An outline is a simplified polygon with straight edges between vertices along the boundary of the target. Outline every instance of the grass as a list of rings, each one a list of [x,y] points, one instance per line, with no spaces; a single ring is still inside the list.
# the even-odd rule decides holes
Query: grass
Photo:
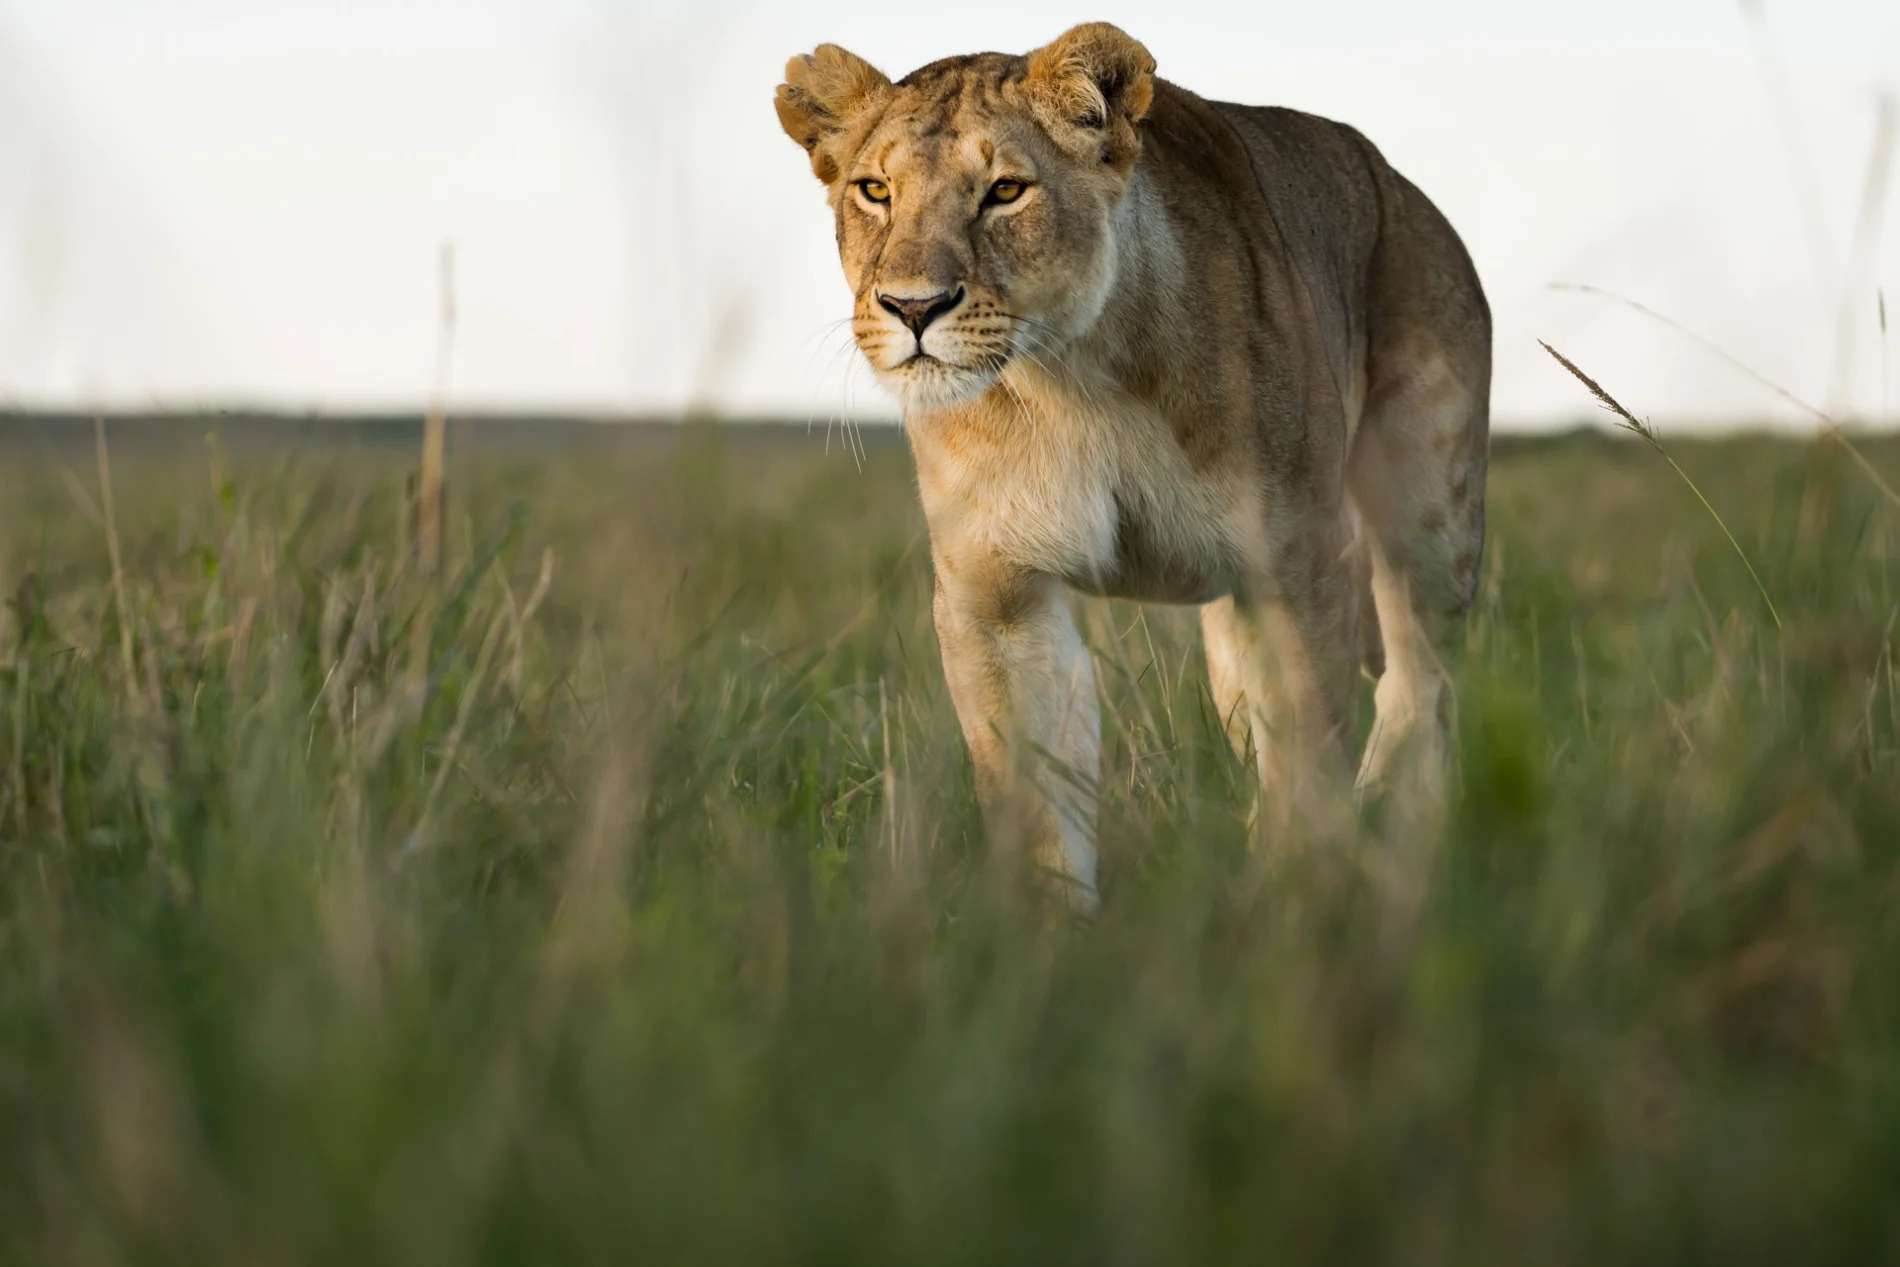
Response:
[[[1575,364],[1547,343],[1539,340],[1547,353],[1583,384],[1591,394],[1616,420],[1614,426],[1639,438],[1674,470],[1721,530],[1761,595],[1778,633],[1784,628],[1779,612],[1754,566],[1728,526],[1700,488],[1669,452],[1653,425],[1632,413]]]
[[[88,448],[0,452],[0,1260],[28,1263],[1560,1263],[1893,1261],[1900,1249],[1900,514],[1834,449],[1773,440],[1673,441],[1669,450],[1734,530],[1736,546],[1639,443],[1597,435],[1499,443],[1490,487],[1491,547],[1458,678],[1461,796],[1416,917],[1391,936],[1383,833],[1249,847],[1246,773],[1227,750],[1204,687],[1192,611],[1082,604],[1105,704],[1102,914],[1075,925],[1038,904],[1017,860],[985,849],[930,627],[928,553],[902,448],[870,445],[863,466],[814,438],[736,441],[699,426],[663,442],[455,454],[441,580],[413,568],[402,491],[412,452],[366,446],[141,449],[113,431],[107,496]],[[1866,440],[1859,451],[1893,481],[1900,443]],[[1774,628],[1738,549],[1786,621]]]

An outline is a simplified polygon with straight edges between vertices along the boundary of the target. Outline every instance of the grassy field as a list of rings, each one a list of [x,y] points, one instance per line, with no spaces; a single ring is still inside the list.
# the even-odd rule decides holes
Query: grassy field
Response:
[[[448,567],[433,585],[409,563],[402,488],[414,454],[392,443],[216,444],[202,427],[169,444],[112,431],[107,492],[90,434],[0,448],[0,1260],[27,1263],[1867,1263],[1900,1257],[1900,513],[1838,449],[1762,439],[1671,444],[1759,569],[1781,629],[1717,525],[1654,452],[1594,435],[1498,446],[1484,577],[1458,676],[1461,797],[1415,923],[1389,922],[1392,841],[1370,824],[1348,839],[1248,841],[1246,772],[1219,739],[1190,611],[1083,603],[1105,704],[1102,913],[1079,925],[1040,906],[1017,861],[986,850],[930,627],[928,554],[903,448],[685,430],[662,440],[457,448],[451,474]],[[1873,463],[1900,481],[1900,443],[1866,442]]]

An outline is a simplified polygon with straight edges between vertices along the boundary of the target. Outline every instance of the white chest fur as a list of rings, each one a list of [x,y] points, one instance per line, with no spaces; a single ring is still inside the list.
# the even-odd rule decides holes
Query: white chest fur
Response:
[[[1143,403],[1115,393],[1100,392],[1085,400],[1052,392],[1021,400],[1007,393],[999,404],[993,395],[979,415],[916,418],[909,427],[924,505],[937,551],[967,556],[968,552],[1059,578],[1087,592],[1166,602],[1204,602],[1229,591],[1242,545],[1233,534],[1237,491],[1228,472],[1195,470],[1165,419]]]

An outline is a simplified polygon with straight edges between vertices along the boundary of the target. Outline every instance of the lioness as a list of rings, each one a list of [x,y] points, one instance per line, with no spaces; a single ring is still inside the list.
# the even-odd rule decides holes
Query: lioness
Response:
[[[1201,607],[1213,697],[1242,756],[1251,743],[1266,797],[1286,802],[1344,753],[1357,662],[1376,675],[1377,726],[1360,765],[1361,784],[1383,784],[1403,752],[1412,786],[1439,787],[1447,758],[1448,686],[1439,654],[1459,632],[1474,594],[1483,540],[1491,339],[1489,309],[1465,248],[1439,211],[1353,128],[1292,110],[1211,102],[1157,77],[1149,51],[1118,28],[1096,22],[1023,56],[990,53],[939,60],[896,82],[835,44],[792,59],[775,97],[778,117],[829,191],[859,349],[902,405],[929,528],[935,577],[934,615],[948,683],[988,815],[1027,831],[1040,861],[1093,903],[1100,743],[1095,678],[1063,590]]]

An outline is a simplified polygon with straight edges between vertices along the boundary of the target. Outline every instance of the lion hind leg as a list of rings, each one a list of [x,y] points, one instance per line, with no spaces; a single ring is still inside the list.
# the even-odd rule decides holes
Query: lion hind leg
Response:
[[[1461,371],[1442,355],[1416,361],[1373,399],[1354,446],[1348,478],[1352,500],[1368,531],[1365,543],[1384,662],[1375,691],[1377,717],[1360,765],[1359,785],[1368,790],[1390,788],[1401,769],[1414,789],[1441,805],[1450,768],[1451,690],[1444,657],[1458,641],[1475,594],[1484,536],[1483,500],[1488,450],[1488,394],[1482,374]]]
[[[1273,571],[1257,575],[1237,593],[1205,605],[1202,617],[1212,699],[1228,741],[1243,759],[1250,757],[1258,779],[1251,824],[1276,836],[1294,825],[1331,832],[1344,799],[1335,794],[1350,773],[1347,763],[1357,648],[1353,637],[1358,584],[1348,559],[1349,530],[1343,516],[1317,515],[1304,532],[1289,535],[1290,544]]]

